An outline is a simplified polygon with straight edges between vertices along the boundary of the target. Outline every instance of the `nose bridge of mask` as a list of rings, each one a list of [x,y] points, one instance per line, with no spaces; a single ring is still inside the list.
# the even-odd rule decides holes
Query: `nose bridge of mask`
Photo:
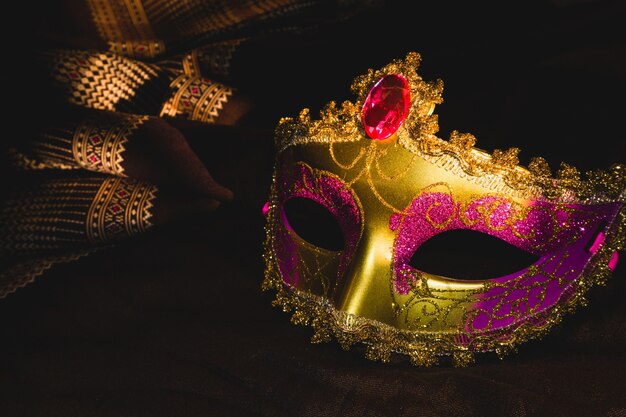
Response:
[[[396,233],[389,228],[389,220],[394,211],[385,205],[373,194],[370,177],[367,171],[372,163],[372,153],[376,146],[395,146],[395,139],[390,139],[381,144],[368,141],[358,144],[347,143],[332,149],[327,146],[315,145],[300,147],[287,154],[287,159],[294,163],[306,163],[317,169],[337,175],[353,190],[360,202],[363,227],[361,236],[356,244],[356,248],[349,261],[348,267],[339,279],[339,284],[331,300],[336,309],[352,314],[385,322],[394,325],[394,307],[391,290],[393,292],[392,260],[393,246]],[[393,191],[394,185],[391,181],[388,185],[379,184],[388,191]],[[381,190],[384,194],[388,194],[385,190]]]
[[[333,302],[338,310],[368,318],[374,318],[392,325],[394,321],[393,303],[391,298],[392,268],[392,250],[394,239],[394,234],[388,227],[384,215],[375,216],[375,214],[368,217],[360,240],[346,272],[341,279],[342,285],[335,295]],[[367,214],[367,208],[363,209]]]

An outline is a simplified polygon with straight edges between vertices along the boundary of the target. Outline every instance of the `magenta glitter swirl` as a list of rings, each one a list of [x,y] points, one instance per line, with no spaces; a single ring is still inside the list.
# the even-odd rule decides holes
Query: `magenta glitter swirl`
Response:
[[[336,219],[342,231],[346,244],[345,250],[341,252],[335,279],[339,279],[344,272],[353,254],[360,236],[362,224],[360,211],[356,198],[348,187],[338,178],[329,173],[314,170],[309,166],[303,163],[292,167],[281,174],[283,179],[278,190],[280,205],[281,229],[277,238],[277,252],[279,256],[279,263],[285,283],[292,285],[297,285],[300,278],[298,269],[297,246],[294,242],[294,234],[285,215],[283,207],[288,200],[297,197],[310,199],[326,208]]]
[[[598,234],[598,227],[615,216],[620,206],[616,204],[590,205],[538,202],[523,206],[503,197],[487,196],[474,199],[469,205],[455,202],[451,194],[439,192],[426,192],[415,198],[403,214],[394,214],[390,220],[390,229],[398,231],[394,248],[393,265],[396,291],[400,294],[408,294],[419,272],[409,265],[409,261],[416,250],[431,237],[449,230],[464,229],[489,234],[517,247],[540,256],[539,260],[527,268],[509,275],[487,280],[484,291],[475,293],[473,306],[469,309],[464,329],[469,333],[493,331],[520,324],[554,306],[559,302],[566,302],[576,284],[576,280],[594,253],[591,248]]]

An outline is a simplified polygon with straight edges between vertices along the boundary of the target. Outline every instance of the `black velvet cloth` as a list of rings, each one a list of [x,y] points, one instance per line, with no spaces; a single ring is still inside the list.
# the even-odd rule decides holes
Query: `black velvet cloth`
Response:
[[[624,161],[623,99],[626,92],[626,44],[623,37],[624,10],[620,2],[598,1],[576,2],[530,2],[431,6],[414,15],[397,3],[333,28],[289,38],[281,43],[270,40],[245,50],[234,59],[264,63],[253,68],[233,64],[235,82],[258,100],[244,127],[203,126],[192,122],[171,122],[180,129],[216,180],[233,190],[236,198],[213,213],[192,216],[70,264],[58,265],[31,285],[0,301],[0,415],[5,416],[562,416],[626,416],[626,268],[621,263],[606,287],[591,289],[588,305],[569,317],[542,340],[528,342],[502,361],[489,354],[479,356],[476,364],[464,369],[446,365],[423,369],[399,360],[387,365],[369,361],[356,349],[345,352],[335,343],[311,345],[311,329],[290,325],[289,316],[271,307],[272,294],[261,292],[263,220],[260,210],[268,190],[273,160],[271,129],[280,115],[295,115],[304,105],[319,109],[324,100],[348,98],[351,77],[414,49],[423,54],[422,76],[427,79],[441,77],[446,83],[443,105],[437,107],[443,138],[453,129],[475,133],[480,148],[522,147],[522,163],[535,155],[545,156],[555,166],[562,160],[586,170]],[[499,255],[467,248],[486,262]]]

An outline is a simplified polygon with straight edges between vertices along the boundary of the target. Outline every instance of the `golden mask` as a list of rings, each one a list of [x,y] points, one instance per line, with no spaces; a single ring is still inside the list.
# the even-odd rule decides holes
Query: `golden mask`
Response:
[[[292,322],[314,326],[313,342],[327,341],[335,337],[346,350],[354,343],[364,343],[369,359],[388,361],[392,352],[407,355],[415,365],[433,365],[443,356],[451,356],[456,366],[471,363],[476,352],[494,351],[501,355],[511,350],[515,345],[542,334],[583,301],[589,286],[603,282],[614,268],[624,240],[626,212],[624,208],[626,175],[622,165],[591,174],[583,182],[576,169],[563,163],[554,179],[544,159],[536,158],[525,168],[518,165],[517,149],[487,153],[475,148],[473,135],[454,132],[447,142],[434,135],[438,129],[434,106],[441,102],[442,82],[424,82],[416,71],[421,57],[411,52],[406,58],[357,78],[351,87],[357,96],[356,102],[330,103],[322,110],[320,120],[312,120],[306,108],[295,118],[282,118],[276,130],[277,159],[267,212],[264,288],[277,290],[276,304],[293,311]],[[491,235],[538,257],[536,262],[514,273],[495,278],[460,279],[427,273],[411,266],[411,258],[429,238],[458,228]],[[306,240],[296,231],[284,208],[300,200],[319,206],[337,222],[345,244],[336,248],[322,247]],[[455,262],[455,253],[450,253],[449,262]]]

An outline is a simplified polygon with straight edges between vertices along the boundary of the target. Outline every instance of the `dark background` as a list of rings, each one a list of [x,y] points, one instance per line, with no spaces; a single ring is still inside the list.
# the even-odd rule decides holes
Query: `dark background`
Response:
[[[297,35],[264,37],[243,49],[234,62],[231,83],[252,96],[258,105],[240,127],[221,127],[175,122],[217,180],[234,190],[237,199],[208,215],[190,217],[70,264],[56,266],[37,281],[0,302],[0,416],[330,416],[537,415],[626,416],[626,271],[621,264],[607,286],[590,290],[590,303],[540,341],[529,342],[502,362],[490,354],[480,356],[476,365],[461,369],[443,366],[420,370],[403,361],[384,365],[364,360],[360,351],[343,352],[337,344],[310,345],[311,330],[290,325],[288,316],[270,306],[272,295],[260,291],[263,269],[261,250],[263,217],[259,214],[268,188],[272,165],[271,130],[280,115],[295,115],[304,105],[318,110],[324,101],[348,99],[351,79],[369,67],[379,67],[413,49],[423,56],[422,77],[445,80],[444,104],[437,108],[443,138],[453,129],[476,134],[479,147],[489,150],[514,146],[522,148],[522,163],[536,155],[545,156],[555,168],[561,160],[587,170],[625,161],[624,98],[626,91],[626,51],[623,2],[554,0],[453,5],[422,5],[415,14],[403,3],[387,3],[383,9]],[[21,82],[33,76],[28,68],[20,70],[20,60],[30,46],[45,47],[56,40],[24,37],[11,62],[11,80],[5,87],[14,103],[45,101],[44,93]],[[21,10],[29,36],[35,34],[50,10]],[[46,107],[31,111],[17,105],[10,126],[45,117]],[[464,257],[486,263],[495,255],[470,247]]]

